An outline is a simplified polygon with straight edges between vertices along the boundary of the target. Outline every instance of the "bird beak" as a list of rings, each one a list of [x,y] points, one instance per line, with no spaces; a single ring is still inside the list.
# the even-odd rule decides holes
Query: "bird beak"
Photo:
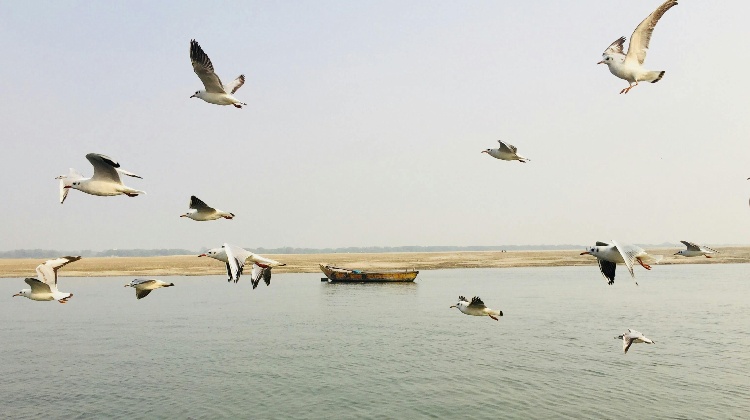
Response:
[[[128,284],[124,285],[124,287],[129,287],[130,285],[131,284]]]
[[[599,64],[603,64],[606,63],[602,60],[603,61],[598,62],[597,65]]]
[[[483,150],[479,153],[487,153],[487,151],[485,150]]]
[[[457,306],[456,305],[452,305],[452,306],[449,307],[451,308],[457,308]]]
[[[672,255],[679,255],[679,252],[676,253]]]
[[[179,217],[186,217],[186,215],[182,214],[184,215],[180,215]]]
[[[196,97],[196,95],[194,94],[189,97],[191,98]]]
[[[70,186],[65,186],[62,188],[66,189],[70,189],[72,187]]]
[[[580,253],[580,255],[591,255],[591,253],[587,251]]]
[[[13,297],[22,296],[20,293],[17,293],[13,295]]]
[[[199,257],[203,257],[208,255],[204,253],[205,254],[201,254],[197,256]]]

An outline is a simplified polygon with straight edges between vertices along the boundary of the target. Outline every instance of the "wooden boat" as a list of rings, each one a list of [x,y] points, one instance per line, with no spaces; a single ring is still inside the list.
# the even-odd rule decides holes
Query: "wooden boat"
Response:
[[[419,272],[412,270],[375,272],[371,271],[364,271],[341,268],[325,264],[320,264],[321,269],[328,279],[329,282],[413,282]]]

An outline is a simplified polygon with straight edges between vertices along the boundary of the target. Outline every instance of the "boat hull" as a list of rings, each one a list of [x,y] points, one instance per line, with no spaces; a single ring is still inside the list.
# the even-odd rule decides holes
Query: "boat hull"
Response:
[[[320,264],[321,271],[324,273],[330,282],[351,282],[355,283],[370,282],[413,282],[419,272],[406,270],[402,271],[371,272],[343,269],[324,264]]]

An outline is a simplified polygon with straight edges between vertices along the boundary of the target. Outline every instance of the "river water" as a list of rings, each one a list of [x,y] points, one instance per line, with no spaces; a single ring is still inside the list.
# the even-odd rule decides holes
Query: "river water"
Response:
[[[750,412],[750,265],[657,265],[650,273],[637,267],[638,287],[619,266],[616,284],[608,286],[595,267],[463,269],[422,271],[414,284],[329,284],[318,281],[323,274],[276,274],[271,285],[252,290],[249,281],[229,285],[223,276],[166,278],[177,286],[152,292],[147,298],[137,301],[133,289],[121,287],[133,278],[60,278],[60,289],[76,294],[66,305],[10,297],[26,286],[20,278],[0,280],[0,416],[11,418],[256,418],[260,419],[433,418],[748,418]],[[460,295],[481,297],[488,306],[505,312],[499,323],[487,317],[470,317],[450,308]],[[641,331],[657,344],[634,344],[624,356],[621,341],[613,338],[629,327]]]

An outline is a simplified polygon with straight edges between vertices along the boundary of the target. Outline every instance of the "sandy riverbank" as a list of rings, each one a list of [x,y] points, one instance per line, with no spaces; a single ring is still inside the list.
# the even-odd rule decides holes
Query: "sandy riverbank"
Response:
[[[266,256],[286,263],[287,266],[275,268],[273,273],[310,273],[319,272],[318,263],[327,263],[343,267],[368,270],[389,269],[415,269],[420,270],[464,268],[515,267],[535,267],[595,265],[597,261],[592,257],[579,255],[582,250],[568,251],[458,252],[360,254],[287,254]],[[225,273],[224,264],[210,258],[191,256],[85,258],[67,266],[60,271],[61,276],[87,277],[92,276],[128,276],[217,275]],[[720,253],[714,258],[709,259],[702,257],[687,258],[673,255],[679,248],[650,249],[649,253],[664,255],[663,264],[750,263],[750,247],[717,248]],[[13,278],[34,277],[35,267],[43,260],[39,259],[0,259],[0,277]]]

